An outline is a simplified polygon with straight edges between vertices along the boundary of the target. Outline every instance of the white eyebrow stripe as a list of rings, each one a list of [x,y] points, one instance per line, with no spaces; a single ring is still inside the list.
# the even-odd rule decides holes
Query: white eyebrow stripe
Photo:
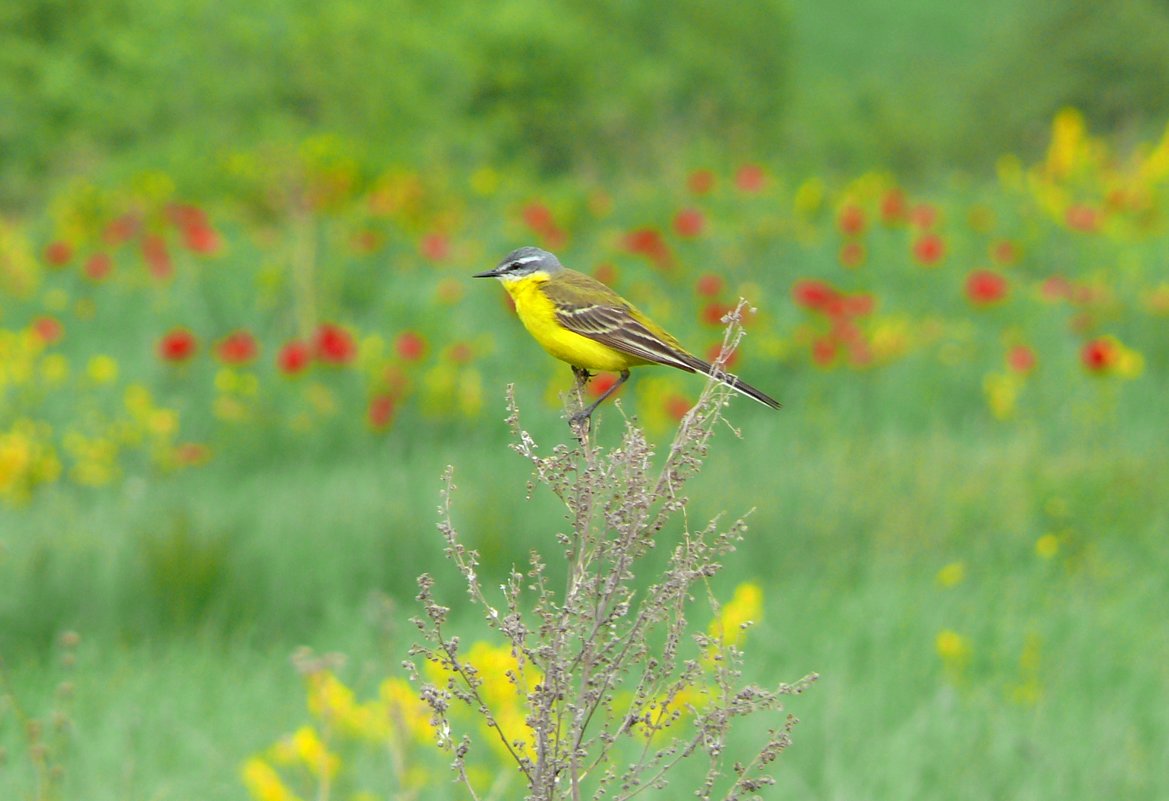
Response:
[[[543,258],[540,256],[530,256],[521,258],[512,260],[511,264],[525,264],[527,263],[541,260]]]

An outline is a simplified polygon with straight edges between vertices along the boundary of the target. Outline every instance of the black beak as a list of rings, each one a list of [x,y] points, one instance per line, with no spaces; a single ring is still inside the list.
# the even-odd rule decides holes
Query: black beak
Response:
[[[490,270],[472,275],[471,277],[480,278],[497,277],[499,268],[497,267]]]

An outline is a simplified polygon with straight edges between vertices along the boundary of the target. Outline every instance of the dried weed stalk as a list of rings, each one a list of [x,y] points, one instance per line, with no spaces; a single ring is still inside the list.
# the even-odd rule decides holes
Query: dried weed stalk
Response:
[[[696,531],[687,522],[684,486],[700,469],[731,389],[711,381],[681,423],[659,469],[654,467],[654,449],[634,422],[627,419],[620,447],[606,451],[580,430],[575,446],[558,445],[545,457],[519,422],[519,413],[509,387],[509,423],[517,439],[512,448],[533,463],[535,481],[548,487],[566,505],[569,530],[557,535],[557,559],[565,559],[565,584],[554,586],[543,554],[533,549],[525,573],[514,568],[503,584],[500,600],[491,599],[478,572],[478,554],[463,545],[451,519],[452,469],[445,471],[438,526],[446,541],[446,557],[459,569],[472,603],[484,610],[488,627],[508,642],[515,666],[506,674],[514,692],[526,700],[523,725],[505,727],[489,701],[482,673],[468,659],[458,637],[446,631],[449,608],[436,602],[430,575],[420,576],[418,596],[426,615],[415,620],[426,642],[411,651],[433,665],[427,674],[446,676],[445,682],[425,681],[414,663],[407,663],[432,711],[440,744],[452,752],[455,775],[475,799],[481,798],[468,775],[466,760],[478,734],[456,733],[451,713],[458,703],[476,711],[522,773],[530,801],[633,798],[649,788],[665,788],[670,770],[687,758],[702,759],[706,769],[693,793],[699,799],[749,797],[772,782],[767,767],[788,746],[795,717],[782,714],[782,696],[801,692],[816,676],[769,689],[741,682],[742,652],[721,638],[694,632],[686,618],[698,593],[719,609],[708,582],[747,529],[742,517],[725,526],[717,518]],[[728,734],[735,720],[759,713],[777,717],[759,748],[746,755],[726,752]],[[671,548],[665,569],[642,591],[637,579],[647,553],[658,547]],[[742,302],[729,316],[719,368],[741,339]],[[682,520],[677,541],[668,544],[659,539],[669,520]],[[582,406],[581,397],[569,398],[567,417]]]

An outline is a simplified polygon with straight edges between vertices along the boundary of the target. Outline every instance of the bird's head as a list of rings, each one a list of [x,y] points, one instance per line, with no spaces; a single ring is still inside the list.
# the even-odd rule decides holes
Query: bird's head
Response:
[[[564,269],[555,255],[539,248],[528,246],[514,250],[505,257],[491,270],[473,275],[478,278],[495,277],[505,282],[519,280],[539,272],[553,274]]]

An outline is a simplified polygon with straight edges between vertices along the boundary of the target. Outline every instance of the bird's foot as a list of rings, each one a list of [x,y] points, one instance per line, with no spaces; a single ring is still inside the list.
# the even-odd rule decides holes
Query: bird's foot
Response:
[[[585,439],[591,431],[591,417],[592,409],[588,408],[577,412],[569,416],[568,421],[569,426],[573,434],[579,442],[583,443]]]

